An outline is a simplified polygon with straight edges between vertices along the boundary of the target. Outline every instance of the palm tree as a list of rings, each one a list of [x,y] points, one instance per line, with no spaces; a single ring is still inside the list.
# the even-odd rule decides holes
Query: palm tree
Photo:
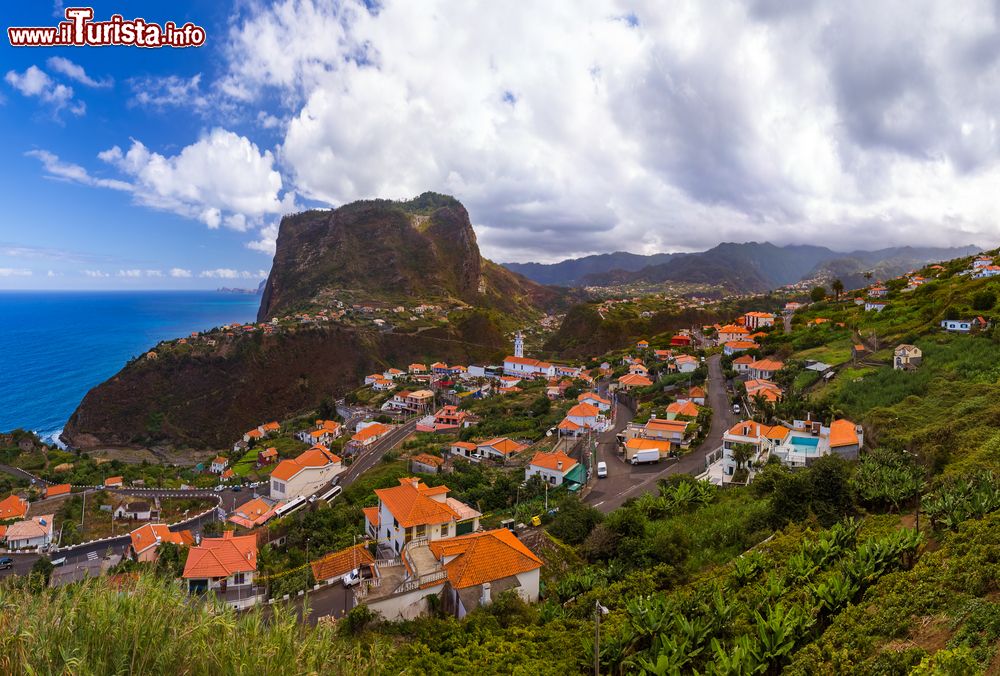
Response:
[[[737,468],[740,469],[756,455],[756,448],[751,444],[744,443],[734,444],[732,451],[732,456],[737,465]]]
[[[865,279],[870,281],[873,277],[873,272],[871,271],[867,271],[862,274]]]
[[[843,282],[839,279],[835,279],[832,283],[832,289],[835,295],[835,300],[839,300],[840,295],[844,292],[844,286]]]

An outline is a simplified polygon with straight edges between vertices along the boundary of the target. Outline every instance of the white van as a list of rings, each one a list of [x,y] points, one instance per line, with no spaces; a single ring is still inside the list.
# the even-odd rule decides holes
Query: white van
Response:
[[[738,403],[734,403],[732,409],[734,414],[740,414],[741,409],[739,404]]]
[[[597,474],[598,478],[606,478],[608,475],[607,465],[605,461],[601,461],[597,463]]]

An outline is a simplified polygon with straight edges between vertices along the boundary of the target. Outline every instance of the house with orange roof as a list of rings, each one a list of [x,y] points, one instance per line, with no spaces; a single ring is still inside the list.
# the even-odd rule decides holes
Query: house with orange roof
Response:
[[[478,530],[481,513],[455,499],[447,496],[450,490],[447,486],[429,487],[416,477],[400,478],[398,486],[374,490],[379,502],[377,517],[365,512],[366,528],[369,533],[374,532],[380,544],[398,554],[402,552],[404,545],[414,540],[436,540]],[[377,518],[377,522],[372,524],[371,518]]]
[[[630,462],[637,452],[647,450],[655,450],[659,451],[661,458],[665,457],[672,451],[672,445],[670,441],[658,439],[652,439],[641,437],[632,437],[625,442],[624,451],[625,460]]]
[[[278,454],[277,449],[273,447],[270,447],[258,452],[257,459],[257,463],[258,468],[274,464],[278,461]]]
[[[680,417],[697,418],[700,411],[699,406],[690,401],[677,401],[668,405],[666,412],[668,420],[674,420]]]
[[[732,369],[738,373],[745,374],[749,372],[750,366],[752,364],[756,361],[752,356],[746,355],[742,355],[732,361]]]
[[[211,463],[209,469],[210,473],[221,475],[225,471],[228,466],[228,458],[221,456],[217,456]]]
[[[316,420],[314,429],[300,431],[295,435],[299,440],[312,445],[322,444],[327,446],[340,436],[342,429],[341,424],[336,421],[328,420]]]
[[[103,485],[106,488],[119,488],[123,486],[123,476],[115,476],[113,477],[108,477],[104,480]]]
[[[760,328],[773,326],[775,322],[775,317],[772,313],[751,311],[744,314],[743,317],[745,327],[751,330],[756,330]]]
[[[54,515],[46,514],[15,522],[6,527],[5,537],[8,549],[30,549],[48,546],[53,540],[53,523]]]
[[[389,391],[395,389],[396,385],[394,381],[380,376],[378,376],[372,380],[371,386],[374,391]]]
[[[654,383],[648,377],[636,374],[627,374],[618,378],[618,384],[620,388],[627,391],[650,386]]]
[[[868,291],[868,296],[875,298],[882,298],[886,297],[889,293],[889,289],[887,287],[880,285],[876,285],[871,287]]]
[[[406,374],[406,372],[396,368],[388,368],[382,375],[384,379],[389,380],[393,380]]]
[[[761,379],[751,379],[746,381],[745,386],[748,399],[752,400],[761,395],[767,401],[773,403],[779,401],[783,395],[782,389],[776,384],[770,381]]]
[[[383,410],[394,410],[407,411],[413,413],[422,413],[428,411],[434,402],[434,394],[431,390],[425,389],[414,391],[403,390],[397,393],[388,401],[382,407]]]
[[[46,487],[44,496],[46,499],[64,495],[70,495],[72,488],[70,484],[54,484]]]
[[[276,512],[285,502],[272,500],[262,497],[257,497],[235,509],[228,520],[232,523],[249,530],[262,525],[275,516]]]
[[[23,519],[27,513],[28,507],[28,501],[20,496],[12,494],[0,501],[0,522],[15,519]]]
[[[671,339],[671,346],[683,347],[690,346],[692,341],[691,336],[686,334],[679,334],[674,335]]]
[[[677,371],[681,373],[689,373],[695,371],[700,365],[700,361],[695,357],[690,355],[682,354],[675,357],[673,363],[676,367]]]
[[[374,421],[369,423],[360,423],[357,432],[352,436],[348,446],[350,450],[356,450],[368,447],[376,442],[390,432],[395,427]]]
[[[690,387],[688,392],[687,399],[700,406],[705,406],[706,394],[705,389],[696,385]]]
[[[411,470],[417,473],[432,474],[436,474],[440,472],[444,464],[444,458],[426,453],[421,453],[410,457]]]
[[[686,421],[657,418],[650,418],[641,429],[641,436],[647,439],[652,439],[670,442],[673,450],[678,450],[685,447],[689,441],[688,436],[689,431],[696,426]]]
[[[503,362],[504,374],[511,376],[516,376],[524,378],[545,377],[555,377],[555,368],[551,363],[531,358],[516,356],[506,356]]]
[[[747,371],[749,378],[754,379],[773,380],[774,375],[784,367],[784,363],[779,360],[771,358],[764,358],[751,363]]]
[[[459,409],[456,405],[445,405],[434,414],[434,424],[436,429],[463,428],[469,427],[478,422],[478,418],[467,411]]]
[[[310,563],[315,581],[319,583],[329,583],[337,581],[353,571],[364,566],[376,566],[376,560],[369,550],[367,544],[361,543],[342,550],[328,554]]]
[[[597,406],[586,402],[581,402],[568,409],[565,420],[572,422],[579,430],[587,430],[602,431],[606,426],[606,419]]]
[[[271,499],[277,501],[287,500],[300,496],[308,496],[314,493],[328,483],[344,469],[341,458],[322,446],[314,446],[293,459],[282,460],[271,472],[269,482]]]
[[[549,485],[555,487],[565,485],[571,490],[576,490],[586,482],[586,474],[584,466],[562,451],[536,453],[525,468],[525,482],[534,476],[538,476]]]
[[[461,618],[476,608],[491,603],[494,595],[506,591],[513,590],[526,602],[532,603],[538,601],[540,573],[543,562],[508,529],[502,528],[430,543],[430,549],[447,575],[448,584],[444,593],[445,605],[452,609],[455,616]]]
[[[746,327],[735,324],[729,324],[719,328],[717,336],[717,341],[723,344],[727,342],[744,340],[751,332]]]
[[[160,545],[168,543],[188,547],[194,544],[194,538],[190,531],[171,532],[166,524],[154,524],[150,523],[139,527],[130,533],[130,542],[125,553],[125,558],[139,562],[155,562],[158,556],[158,549]]]
[[[505,437],[501,437],[477,443],[476,453],[482,457],[503,461],[512,456],[524,450],[528,446],[517,442]]]
[[[654,355],[657,361],[666,361],[672,358],[673,354],[671,350],[658,349],[654,351]]]
[[[647,367],[640,361],[632,363],[629,367],[629,374],[636,374],[648,377],[649,371]]]
[[[601,413],[606,413],[611,410],[612,406],[611,400],[605,398],[594,392],[586,392],[578,395],[577,400],[582,403],[586,403],[596,407]]]
[[[637,342],[637,349],[644,350],[648,349],[650,346],[649,342],[645,340],[641,340]]]
[[[427,373],[427,365],[420,363],[411,363],[408,368],[408,374],[422,375]]]
[[[756,349],[759,347],[757,343],[751,340],[736,340],[734,341],[729,341],[723,344],[723,353],[729,356],[749,350]]]
[[[205,538],[198,544],[190,548],[182,576],[191,594],[215,594],[220,600],[237,609],[248,608],[256,603],[261,591],[254,584],[257,568],[257,536],[253,534],[242,536],[235,536],[232,531],[225,531],[222,538]]]

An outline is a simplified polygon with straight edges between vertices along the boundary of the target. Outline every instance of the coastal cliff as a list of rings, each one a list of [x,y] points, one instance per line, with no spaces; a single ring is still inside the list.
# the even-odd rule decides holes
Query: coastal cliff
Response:
[[[558,291],[537,284],[482,258],[466,209],[451,197],[427,193],[406,203],[381,200],[358,202],[333,210],[304,212],[282,219],[273,267],[265,285],[256,327],[237,327],[161,344],[88,393],[65,426],[62,439],[76,448],[153,444],[195,448],[225,448],[234,443],[248,429],[268,420],[281,419],[314,409],[324,398],[341,396],[359,386],[366,375],[413,362],[481,363],[503,357],[510,332],[562,297]],[[415,306],[434,303],[432,313],[416,312]],[[373,306],[389,321],[369,313]]]

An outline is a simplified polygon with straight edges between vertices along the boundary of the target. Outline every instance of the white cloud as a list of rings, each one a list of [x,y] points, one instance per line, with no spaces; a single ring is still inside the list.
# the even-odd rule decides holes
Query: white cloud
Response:
[[[244,270],[242,271],[234,269],[220,268],[218,269],[200,271],[199,277],[206,278],[231,279],[260,279],[268,277],[268,273],[262,269],[255,272]]]
[[[113,84],[113,80],[109,78],[101,80],[95,80],[87,75],[83,67],[63,57],[50,57],[47,61],[48,67],[52,70],[60,73],[71,79],[93,88],[110,88]]]
[[[161,77],[151,77],[135,78],[129,81],[133,95],[128,104],[132,105],[161,110],[167,108],[182,107],[205,113],[212,105],[212,100],[201,88],[202,75],[200,73],[188,78],[173,75]]]
[[[84,114],[86,110],[85,102],[73,99],[74,93],[72,87],[56,82],[46,73],[33,64],[22,73],[12,70],[8,71],[5,76],[5,81],[26,97],[35,97],[52,106],[53,112],[57,115],[65,108],[72,114],[79,116]]]
[[[404,198],[430,189],[455,194],[468,206],[486,253],[500,259],[551,259],[622,248],[641,252],[703,248],[720,240],[824,243],[846,249],[897,243],[990,243],[996,240],[1000,206],[988,197],[1000,179],[1000,127],[995,119],[1000,89],[992,5],[983,0],[960,0],[959,5],[893,0],[872,11],[859,0],[835,4],[757,0],[738,2],[547,3],[517,6],[440,1],[418,4],[387,0],[372,11],[355,1],[288,0],[249,5],[230,30],[222,92],[249,104],[280,99],[290,112],[279,154],[288,182],[303,196],[334,205],[365,197]],[[269,251],[268,237],[247,245]]]
[[[130,191],[134,188],[130,183],[118,180],[93,177],[82,166],[61,161],[59,157],[46,150],[35,150],[24,153],[28,156],[34,157],[40,160],[49,177],[83,184],[96,187],[100,187],[123,191]]]
[[[179,268],[173,268],[169,271],[169,275],[174,278],[188,278],[192,277],[192,273],[190,270]]]
[[[223,225],[238,230],[246,230],[251,222],[265,215],[290,210],[294,203],[294,196],[290,193],[282,194],[282,179],[275,167],[273,154],[267,150],[262,151],[247,138],[216,127],[196,142],[183,148],[177,155],[167,156],[151,151],[135,138],[127,152],[116,146],[99,154],[100,159],[116,167],[132,179],[136,200],[145,205],[171,211],[202,221],[212,229]]]
[[[117,276],[127,278],[134,278],[151,277],[158,278],[163,276],[162,271],[153,269],[124,269],[118,271]]]
[[[248,248],[273,256],[276,250],[276,241],[279,229],[279,223],[275,222],[267,225],[259,230],[260,239],[254,240],[247,243]]]
[[[0,267],[0,277],[25,277],[32,276],[33,272],[29,269],[21,268]]]
[[[83,270],[83,274],[87,277],[94,278],[105,278],[110,277],[110,274],[106,272],[98,270]]]

